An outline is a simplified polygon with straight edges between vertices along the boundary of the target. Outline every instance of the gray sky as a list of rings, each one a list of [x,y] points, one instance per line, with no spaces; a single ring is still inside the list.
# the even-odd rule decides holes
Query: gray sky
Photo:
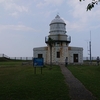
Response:
[[[72,40],[70,44],[70,46],[81,47],[83,47],[84,50],[83,53],[84,56],[89,56],[87,50],[87,46],[89,47],[87,44],[89,42],[90,38],[90,32],[91,30],[92,50],[92,56],[100,56],[100,48],[99,44],[100,40],[100,32],[99,34],[100,28],[100,6],[99,4],[94,8],[90,11],[87,12],[86,9],[87,4],[92,0],[87,0],[84,2],[79,2],[79,0],[0,0],[0,54],[4,53],[5,54],[11,57],[29,57],[33,56],[33,48],[35,47],[39,47],[46,46],[45,41],[45,36],[48,36],[49,34],[49,26],[50,22],[54,19],[58,12],[60,16],[66,23],[67,34],[71,36]]]

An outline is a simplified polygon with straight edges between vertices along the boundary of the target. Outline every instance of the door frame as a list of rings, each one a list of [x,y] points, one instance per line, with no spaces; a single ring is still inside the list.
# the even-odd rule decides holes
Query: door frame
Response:
[[[73,54],[73,61],[74,63],[78,63],[79,61],[79,54]]]

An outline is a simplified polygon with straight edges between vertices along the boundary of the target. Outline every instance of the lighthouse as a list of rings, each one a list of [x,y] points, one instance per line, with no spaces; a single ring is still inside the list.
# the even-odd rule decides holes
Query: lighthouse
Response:
[[[69,64],[72,63],[83,63],[83,48],[81,47],[74,47],[69,45],[71,42],[71,36],[70,36],[66,33],[68,33],[66,30],[66,24],[64,20],[58,15],[56,15],[56,17],[51,21],[49,25],[50,27],[50,29],[48,33],[49,33],[45,38],[45,42],[47,46],[41,47],[39,47],[33,48],[33,57],[38,58],[42,58],[44,59],[44,63],[49,64],[65,64],[65,60],[67,59],[67,61]]]
[[[49,26],[50,26],[50,28],[49,35],[45,37],[45,42],[47,45],[48,49],[48,53],[47,56],[48,54],[47,62],[49,63],[51,62],[55,64],[55,63],[59,63],[62,64],[60,63],[64,64],[65,62],[66,57],[68,60],[68,48],[69,44],[71,41],[71,36],[69,36],[65,33],[67,33],[66,28],[66,24],[63,20],[63,18],[62,20],[58,14],[51,22]]]

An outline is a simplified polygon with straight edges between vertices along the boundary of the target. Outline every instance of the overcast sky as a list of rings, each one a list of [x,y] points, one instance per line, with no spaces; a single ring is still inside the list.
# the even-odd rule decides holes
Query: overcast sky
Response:
[[[97,56],[99,55],[100,56],[100,30],[100,6],[99,4],[94,8],[90,11],[87,12],[86,9],[87,4],[92,0],[87,0],[84,2],[79,2],[79,0],[0,0],[0,54],[6,54],[7,56],[14,57],[32,57],[33,55],[33,48],[35,47],[39,47],[46,46],[45,41],[45,36],[48,36],[49,34],[49,26],[50,22],[54,19],[58,12],[60,16],[66,23],[67,34],[71,36],[72,42],[71,40],[70,46],[81,47],[83,47],[84,51],[83,50],[84,56],[89,56],[87,51],[88,51],[89,48],[88,43],[90,39],[90,32],[91,30],[92,50],[92,56],[96,57]]]

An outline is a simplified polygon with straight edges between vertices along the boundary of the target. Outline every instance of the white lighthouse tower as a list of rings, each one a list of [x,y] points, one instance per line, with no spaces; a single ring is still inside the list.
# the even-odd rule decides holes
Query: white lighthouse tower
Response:
[[[49,32],[50,34],[46,37],[45,38],[45,43],[47,43],[48,50],[47,57],[47,63],[55,63],[53,64],[57,63],[55,64],[59,63],[62,64],[66,63],[65,62],[66,57],[68,60],[68,46],[71,41],[71,37],[66,34],[67,30],[66,32],[66,23],[61,19],[59,15],[58,15],[51,21],[50,26],[50,32]]]

